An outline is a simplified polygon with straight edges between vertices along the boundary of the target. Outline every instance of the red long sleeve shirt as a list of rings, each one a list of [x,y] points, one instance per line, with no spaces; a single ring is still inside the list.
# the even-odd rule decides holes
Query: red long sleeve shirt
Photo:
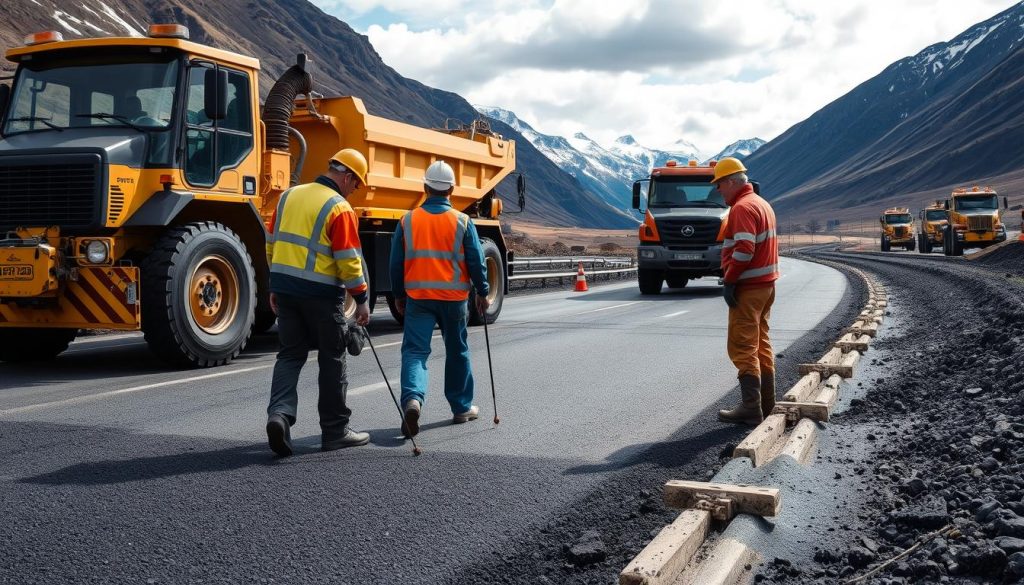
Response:
[[[776,220],[774,212],[768,202],[753,192],[753,187],[748,184],[740,192],[730,208],[722,252],[722,265],[725,283],[746,286],[771,286],[779,277],[778,265],[779,261],[776,233]]]

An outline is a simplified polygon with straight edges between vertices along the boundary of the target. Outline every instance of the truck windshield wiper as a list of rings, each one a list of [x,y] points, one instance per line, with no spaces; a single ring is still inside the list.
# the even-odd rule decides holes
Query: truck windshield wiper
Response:
[[[65,128],[49,121],[53,118],[46,118],[34,116],[22,116],[20,117],[16,117],[8,118],[8,122],[40,122],[53,129],[61,131]]]
[[[79,114],[74,115],[77,117],[92,118],[104,120],[115,120],[140,132],[147,132],[149,129],[134,123],[127,117],[115,114],[102,112],[97,113]]]

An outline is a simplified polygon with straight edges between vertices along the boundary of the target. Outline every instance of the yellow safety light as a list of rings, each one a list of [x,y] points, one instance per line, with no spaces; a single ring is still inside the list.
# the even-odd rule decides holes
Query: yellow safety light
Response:
[[[148,28],[148,36],[155,38],[176,38],[185,40],[189,40],[189,31],[186,26],[178,24],[151,24]]]
[[[28,46],[54,42],[59,42],[64,40],[62,34],[57,31],[44,31],[27,35],[24,39],[24,44]]]
[[[676,167],[678,163],[674,160],[668,160],[665,166],[668,167]]]

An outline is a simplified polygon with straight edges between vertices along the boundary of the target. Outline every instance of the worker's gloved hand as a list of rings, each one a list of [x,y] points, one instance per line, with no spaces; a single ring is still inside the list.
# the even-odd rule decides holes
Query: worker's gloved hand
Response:
[[[353,356],[359,356],[365,345],[365,339],[367,334],[362,326],[353,324],[347,326],[345,332],[345,344],[347,352]]]
[[[738,304],[736,297],[736,284],[725,284],[723,290],[723,294],[726,304],[731,308],[736,308]]]
[[[490,302],[487,297],[477,294],[475,298],[476,309],[478,314],[483,315],[485,314],[490,305]]]

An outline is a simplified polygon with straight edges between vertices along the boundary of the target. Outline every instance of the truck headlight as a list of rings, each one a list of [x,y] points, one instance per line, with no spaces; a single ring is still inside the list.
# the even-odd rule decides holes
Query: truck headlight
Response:
[[[106,242],[99,240],[91,240],[86,246],[86,258],[89,263],[96,264],[101,264],[106,262],[109,257],[109,250]]]
[[[640,257],[643,258],[647,258],[652,259],[656,257],[656,252],[653,250],[640,250]]]

